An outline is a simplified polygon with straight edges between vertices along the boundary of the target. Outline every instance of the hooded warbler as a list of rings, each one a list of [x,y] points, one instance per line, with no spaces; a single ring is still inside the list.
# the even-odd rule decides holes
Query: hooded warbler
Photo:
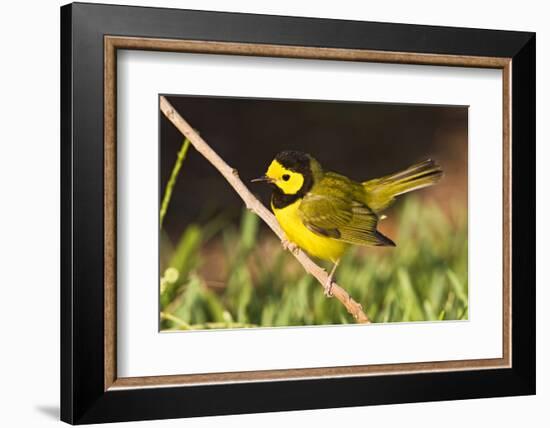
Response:
[[[340,258],[349,245],[384,246],[395,246],[394,242],[377,230],[378,221],[386,217],[380,214],[392,204],[397,196],[435,184],[444,174],[437,163],[429,159],[411,166],[402,171],[363,182],[357,182],[343,175],[333,172],[324,171],[319,162],[310,155],[299,151],[283,151],[276,155],[264,176],[251,181],[264,181],[270,184],[272,188],[271,207],[288,240],[284,243],[285,247],[292,250],[298,247],[315,257],[335,263],[325,285],[325,294],[331,295],[332,279]]]

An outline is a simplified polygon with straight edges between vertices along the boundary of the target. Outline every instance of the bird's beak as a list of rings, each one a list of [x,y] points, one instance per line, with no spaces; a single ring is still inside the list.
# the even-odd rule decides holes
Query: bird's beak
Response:
[[[251,182],[273,182],[273,180],[265,175],[264,176],[257,178],[251,180]]]

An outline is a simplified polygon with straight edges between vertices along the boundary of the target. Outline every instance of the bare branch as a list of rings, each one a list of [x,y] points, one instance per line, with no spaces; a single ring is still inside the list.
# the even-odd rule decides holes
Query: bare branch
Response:
[[[259,216],[273,231],[282,242],[286,239],[285,235],[274,216],[250,191],[238,176],[237,170],[229,166],[200,136],[173,107],[165,97],[161,95],[160,102],[160,108],[163,113],[185,137],[189,140],[196,150],[202,154],[225,178],[243,200],[247,208]],[[350,296],[345,289],[333,282],[331,291],[335,298],[341,302],[358,323],[366,323],[370,322],[361,305]],[[308,273],[312,275],[323,285],[328,281],[328,275],[326,271],[315,263],[300,249],[292,253]]]

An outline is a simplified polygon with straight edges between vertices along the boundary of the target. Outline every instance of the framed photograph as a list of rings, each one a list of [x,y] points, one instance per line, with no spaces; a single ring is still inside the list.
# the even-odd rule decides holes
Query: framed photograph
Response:
[[[535,37],[533,33],[75,3],[61,7],[61,163],[62,167],[61,420],[75,424],[535,394]]]

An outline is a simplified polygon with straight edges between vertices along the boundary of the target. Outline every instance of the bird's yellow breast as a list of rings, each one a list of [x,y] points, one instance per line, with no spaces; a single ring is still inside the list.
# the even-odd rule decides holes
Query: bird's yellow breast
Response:
[[[277,209],[272,204],[272,209],[278,221],[289,240],[311,255],[326,260],[334,262],[340,258],[347,247],[346,243],[331,238],[318,235],[308,229],[303,223],[298,212],[301,199],[283,208]]]

